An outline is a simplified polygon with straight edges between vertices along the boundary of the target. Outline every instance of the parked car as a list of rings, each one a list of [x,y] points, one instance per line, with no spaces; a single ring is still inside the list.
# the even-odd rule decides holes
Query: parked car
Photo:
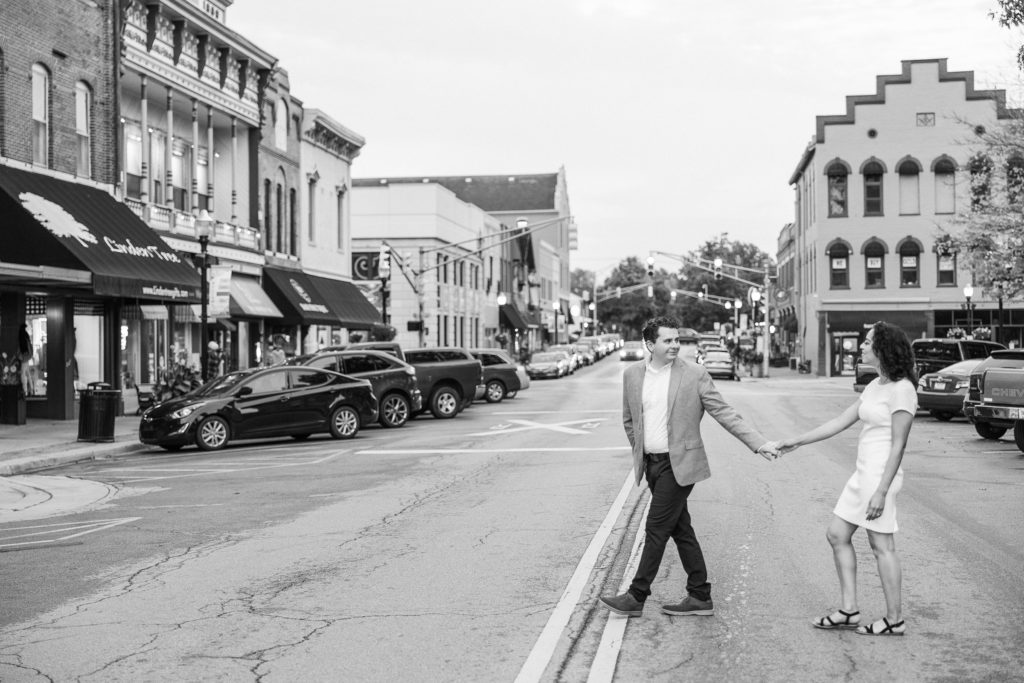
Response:
[[[999,378],[1000,382],[990,381],[997,378],[989,378],[989,370],[1024,370],[1024,349],[995,351],[980,363],[971,371],[967,393],[963,405],[963,411],[968,420],[973,424],[978,435],[986,439],[997,440],[1002,437],[1009,428],[1015,428],[1021,414],[1020,399],[1022,386],[1018,385],[1009,387],[1004,384],[1005,379],[1013,380],[1013,375]]]
[[[416,368],[418,385],[424,398],[424,409],[429,409],[434,417],[440,419],[453,418],[475,400],[484,396],[485,390],[482,363],[471,355],[466,349],[454,347],[411,348],[405,351],[406,361]]]
[[[289,364],[307,366],[329,370],[369,381],[379,402],[379,422],[383,427],[394,428],[403,426],[413,414],[423,409],[423,398],[417,383],[417,374],[414,367],[387,352],[351,348],[346,350],[321,352],[300,356],[290,360]]]
[[[709,348],[704,351],[699,361],[713,378],[721,377],[727,379],[739,381],[740,377],[734,356],[727,349],[717,349]]]
[[[399,343],[395,342],[377,341],[371,342],[359,342],[342,345],[328,346],[320,348],[318,352],[356,350],[372,350],[385,352],[404,361],[405,359],[405,354]]]
[[[217,450],[234,440],[288,436],[302,440],[314,433],[329,432],[334,438],[347,439],[354,437],[362,425],[377,420],[378,404],[369,381],[322,369],[280,365],[269,368],[245,370],[226,374],[188,394],[156,405],[146,410],[140,419],[139,436],[141,443],[157,445],[171,451],[193,443],[201,450]]]
[[[562,344],[560,345],[552,345],[546,350],[549,352],[564,352],[570,357],[571,365],[570,373],[573,373],[584,365],[584,359],[582,355],[575,344]]]
[[[624,343],[623,347],[619,351],[619,357],[621,361],[628,361],[643,360],[645,357],[644,347],[642,342],[638,341],[629,341]]]
[[[530,379],[551,378],[559,378],[570,373],[571,360],[565,352],[539,352],[532,355],[526,367]]]
[[[498,403],[508,396],[515,396],[518,391],[528,388],[529,377],[522,373],[526,380],[526,385],[522,383],[519,373],[519,367],[502,349],[483,348],[479,349],[470,349],[470,353],[483,364],[485,391],[484,398],[491,403]]]
[[[995,351],[1006,349],[1002,344],[987,341],[947,338],[922,338],[912,340],[911,345],[915,358],[915,366],[919,377],[929,373],[936,372],[961,361],[971,359],[985,359]],[[854,391],[861,392],[865,386],[877,377],[877,373],[872,366],[858,362],[855,370]]]
[[[928,411],[932,416],[941,421],[948,421],[954,417],[962,415],[964,399],[967,393],[970,374],[984,359],[969,359],[952,365],[933,373],[927,373],[919,378],[917,390],[918,405],[919,409]]]

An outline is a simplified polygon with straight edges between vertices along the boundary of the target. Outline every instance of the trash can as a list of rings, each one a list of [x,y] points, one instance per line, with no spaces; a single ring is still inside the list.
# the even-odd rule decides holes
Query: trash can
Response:
[[[789,364],[790,370],[797,370],[797,363],[798,361],[797,357],[790,357],[789,360]]]
[[[112,389],[110,385],[102,382],[94,382],[88,384],[86,389],[80,391],[80,400],[78,441],[113,442],[115,419],[121,400],[121,391]]]

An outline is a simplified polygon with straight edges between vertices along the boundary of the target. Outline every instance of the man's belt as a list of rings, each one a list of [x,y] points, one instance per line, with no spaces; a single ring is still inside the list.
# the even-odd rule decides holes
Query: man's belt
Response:
[[[660,453],[645,453],[644,456],[645,459],[651,462],[658,462],[669,459],[669,452],[662,452]]]

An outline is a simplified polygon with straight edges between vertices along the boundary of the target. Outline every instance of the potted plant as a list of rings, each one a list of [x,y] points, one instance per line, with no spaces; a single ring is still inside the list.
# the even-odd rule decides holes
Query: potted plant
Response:
[[[0,356],[0,423],[7,424],[21,425],[26,423],[26,406],[24,390],[21,378],[21,362],[16,355],[3,352]]]

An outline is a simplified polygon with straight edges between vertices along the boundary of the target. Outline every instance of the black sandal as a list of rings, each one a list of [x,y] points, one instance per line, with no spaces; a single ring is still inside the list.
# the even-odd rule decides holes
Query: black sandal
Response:
[[[833,620],[831,614],[814,620],[812,624],[817,628],[828,630],[835,629],[852,629],[858,627],[860,620],[860,612],[856,610],[849,613],[840,609],[836,611],[845,618],[841,621]]]
[[[856,633],[860,635],[885,636],[901,636],[905,635],[906,629],[904,620],[892,623],[889,622],[887,618],[883,617],[880,621],[864,626],[857,628]],[[885,627],[875,631],[875,626],[883,622]]]

